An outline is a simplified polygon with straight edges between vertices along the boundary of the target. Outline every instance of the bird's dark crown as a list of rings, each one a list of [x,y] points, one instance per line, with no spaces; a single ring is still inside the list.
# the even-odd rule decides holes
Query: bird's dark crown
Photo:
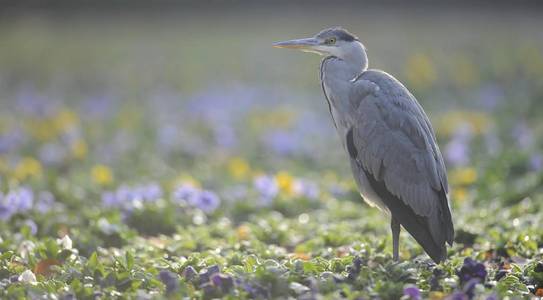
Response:
[[[325,29],[320,32],[316,35],[319,38],[326,39],[331,37],[335,37],[338,40],[350,42],[354,41],[358,41],[358,37],[357,37],[345,29],[341,27],[334,27],[326,29]]]

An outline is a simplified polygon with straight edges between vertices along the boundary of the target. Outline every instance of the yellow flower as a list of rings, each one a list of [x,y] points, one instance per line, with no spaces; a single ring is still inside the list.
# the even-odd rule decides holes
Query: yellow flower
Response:
[[[41,163],[37,160],[33,158],[29,157],[26,157],[21,160],[17,165],[14,170],[14,176],[19,180],[23,180],[32,177],[37,177],[41,175],[42,173],[42,168]]]
[[[430,86],[435,82],[437,78],[435,69],[433,64],[429,57],[423,54],[415,54],[408,59],[406,63],[405,71],[404,72],[406,77],[410,84],[416,89],[422,89],[426,88]]]
[[[451,181],[452,185],[469,185],[473,183],[477,180],[477,173],[475,169],[470,167],[466,167],[464,168],[460,168],[456,169],[451,172]]]
[[[53,120],[53,123],[55,127],[58,132],[63,132],[68,130],[72,128],[77,124],[79,120],[77,114],[71,110],[65,109],[63,110],[62,110],[57,114]]]
[[[323,178],[325,182],[334,182],[338,181],[338,177],[336,173],[332,171],[327,171],[323,173]]]
[[[293,188],[294,186],[294,178],[286,172],[283,171],[276,174],[275,178],[277,182],[278,186],[281,191],[290,195],[293,194],[294,190]]]
[[[175,188],[179,186],[185,185],[189,185],[195,187],[195,188],[199,188],[202,186],[201,185],[196,179],[191,176],[187,174],[181,174],[172,181],[170,183],[170,188]]]
[[[236,235],[239,241],[240,240],[247,240],[249,237],[251,231],[249,227],[246,225],[240,225],[236,230]]]
[[[37,139],[41,141],[46,141],[51,140],[57,136],[57,132],[53,125],[49,119],[28,119],[25,123],[25,127],[26,129],[32,137]]]
[[[88,151],[87,144],[84,140],[78,140],[73,143],[72,142],[71,149],[72,155],[77,159],[82,159],[86,157]]]
[[[239,157],[235,157],[229,161],[228,166],[229,173],[235,178],[238,179],[242,179],[247,177],[250,172],[250,167],[248,163],[243,159]]]
[[[452,192],[452,201],[459,202],[463,202],[467,199],[468,193],[466,189],[464,188],[454,188]]]
[[[431,291],[429,294],[429,299],[432,300],[440,300],[445,298],[445,294],[443,292],[437,291]]]
[[[437,125],[437,132],[445,136],[449,136],[453,134],[458,127],[467,124],[470,126],[474,134],[482,134],[492,127],[492,121],[491,117],[487,114],[482,112],[464,111],[454,111],[445,114],[438,118],[436,123]]]
[[[289,255],[291,258],[298,259],[305,261],[307,261],[311,259],[311,254],[303,252],[296,252]]]
[[[65,132],[71,129],[77,125],[79,121],[77,114],[70,110],[66,109],[60,111],[52,117],[48,118],[33,118],[26,120],[25,125],[26,130],[30,133],[31,136],[41,141],[46,141],[51,140],[58,136],[60,133]]]
[[[113,181],[113,176],[112,172],[110,168],[104,165],[97,165],[92,168],[91,172],[91,176],[94,182],[99,185],[108,185],[112,183]]]
[[[295,119],[296,116],[294,111],[286,109],[278,109],[270,111],[268,110],[255,112],[250,115],[248,122],[250,128],[264,129],[267,128],[279,128],[286,129],[290,127]]]

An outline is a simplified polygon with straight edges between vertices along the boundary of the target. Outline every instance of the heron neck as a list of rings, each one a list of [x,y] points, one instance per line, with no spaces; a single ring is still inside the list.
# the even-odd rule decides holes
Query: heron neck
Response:
[[[327,65],[328,67],[326,71],[331,71],[337,79],[347,80],[351,80],[357,77],[365,71],[367,70],[367,58],[365,52],[358,52],[340,57],[334,57],[334,59],[329,59]]]
[[[337,129],[341,131],[344,125],[352,111],[352,105],[349,100],[348,96],[352,87],[352,80],[356,78],[367,70],[367,60],[365,52],[357,51],[359,52],[350,52],[354,55],[342,55],[341,58],[336,56],[329,56],[322,60],[321,65],[321,81],[325,96],[328,102],[331,114]]]

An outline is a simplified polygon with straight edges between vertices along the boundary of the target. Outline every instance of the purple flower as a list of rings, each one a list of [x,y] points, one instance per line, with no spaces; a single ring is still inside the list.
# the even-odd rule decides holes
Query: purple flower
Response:
[[[102,204],[107,207],[114,207],[124,209],[127,213],[144,202],[151,202],[162,198],[163,192],[161,187],[155,183],[151,183],[146,185],[140,185],[131,187],[124,185],[120,186],[115,192],[107,191],[102,194]]]
[[[497,300],[499,299],[497,295],[494,293],[490,294],[486,299],[487,300]]]
[[[187,204],[190,206],[195,207],[201,210],[206,213],[211,213],[217,209],[220,204],[220,200],[218,196],[214,193],[210,191],[198,189],[190,185],[184,185],[174,190],[172,197],[175,202],[182,204]]]
[[[472,299],[474,296],[474,290],[476,285],[481,282],[480,278],[473,278],[468,281],[468,282],[464,284],[463,291],[468,297],[470,299]]]
[[[268,290],[263,286],[259,283],[241,279],[237,278],[235,282],[237,286],[241,286],[250,296],[251,298],[262,299],[270,298],[270,294]]]
[[[430,283],[430,290],[433,291],[439,291],[443,290],[442,286],[440,284],[440,279],[443,275],[443,271],[442,270],[438,268],[434,268],[432,274],[429,281]]]
[[[262,175],[255,178],[253,184],[256,190],[260,193],[261,199],[264,204],[269,204],[272,199],[276,197],[279,191],[278,185],[275,179],[270,176]]]
[[[12,190],[5,195],[2,200],[0,206],[4,205],[10,208],[6,212],[5,208],[3,213],[4,217],[10,216],[7,218],[11,217],[11,214],[18,213],[22,213],[27,211],[31,209],[33,204],[33,199],[34,197],[31,189],[23,187],[22,187]]]
[[[32,235],[36,235],[38,230],[38,226],[37,225],[33,220],[29,219],[27,219],[23,224],[29,228]]]
[[[200,284],[204,284],[210,281],[212,276],[212,275],[220,273],[220,269],[218,265],[213,265],[203,270],[202,269],[199,275]]]
[[[28,188],[24,187],[17,189],[18,197],[17,207],[18,211],[23,212],[30,210],[32,208],[34,200],[34,195],[32,190]]]
[[[527,149],[532,146],[534,142],[534,138],[533,133],[530,127],[523,121],[517,123],[513,130],[512,134],[519,148],[523,149]]]
[[[538,172],[542,170],[543,168],[543,155],[542,155],[539,153],[532,155],[532,157],[530,159],[530,166],[532,170]]]
[[[15,214],[15,210],[14,207],[5,201],[5,197],[1,194],[0,195],[0,220],[6,221],[10,219],[13,214]]]
[[[48,166],[52,166],[59,165],[65,159],[66,155],[66,149],[60,145],[55,143],[48,143],[43,146],[39,149],[38,156],[40,160],[44,165]]]
[[[196,196],[198,197],[193,198],[194,202],[193,205],[201,210],[206,213],[211,213],[217,209],[218,208],[220,204],[220,200],[216,194],[210,191],[202,191]]]
[[[194,198],[199,194],[200,190],[191,185],[187,184],[185,184],[175,189],[172,195],[172,200],[177,203],[184,204],[190,204],[194,202]]]
[[[406,296],[409,298],[407,299],[420,300],[421,298],[421,293],[417,286],[413,285],[409,285],[405,287],[403,291],[404,296]]]
[[[230,187],[223,191],[222,195],[223,199],[225,199],[233,201],[246,198],[248,191],[248,189],[246,185],[239,184],[241,185],[235,185]]]
[[[164,270],[159,273],[158,277],[162,283],[166,286],[166,294],[170,294],[178,289],[179,285],[178,275],[177,274],[167,270]]]
[[[132,191],[129,187],[125,185],[120,185],[122,186],[118,187],[115,193],[116,200],[120,207],[123,203],[127,203],[133,199],[132,195]]]
[[[479,97],[478,101],[482,108],[483,108],[487,111],[495,110],[494,109],[503,102],[504,98],[504,94],[503,90],[499,85],[495,84],[487,84],[480,89],[479,93]]]
[[[486,278],[487,274],[486,268],[485,268],[484,264],[478,262],[468,257],[464,261],[463,265],[457,273],[461,284],[465,284],[469,282],[473,279],[477,279],[479,283],[480,282],[484,282]]]
[[[358,256],[356,256],[353,260],[351,265],[348,266],[347,269],[348,276],[346,277],[350,280],[353,281],[357,278],[361,271],[362,263],[363,265],[363,260]]]
[[[25,142],[26,136],[25,136],[23,131],[19,128],[13,128],[15,129],[10,129],[10,131],[4,134],[0,135],[0,153],[6,153],[11,152],[16,150]]]
[[[344,187],[338,184],[333,184],[329,189],[329,191],[334,197],[339,198],[340,198],[344,196],[348,193],[348,190]]]
[[[499,137],[494,130],[489,130],[484,136],[484,141],[486,146],[486,150],[490,155],[494,156],[500,153],[500,152],[502,148],[502,143]]]
[[[199,286],[200,289],[203,293],[203,299],[213,299],[218,298],[219,293],[218,289],[215,286],[214,287],[210,281]]]
[[[458,127],[455,131],[452,138],[446,146],[445,149],[445,157],[449,163],[455,166],[463,166],[468,164],[470,160],[470,144],[472,137],[472,127],[468,124],[464,124]]]
[[[53,194],[47,191],[43,191],[38,194],[38,199],[36,204],[35,205],[36,210],[41,213],[46,213],[52,209],[55,204],[55,199]]]
[[[155,183],[150,183],[150,184],[143,186],[139,187],[138,189],[141,194],[142,198],[147,201],[154,201],[159,199],[162,198],[163,194],[162,188],[157,184]]]
[[[294,134],[290,132],[284,131],[272,131],[264,136],[264,143],[266,148],[270,149],[278,154],[283,155],[293,154],[299,147],[300,143],[300,138]]]
[[[465,141],[453,139],[446,145],[445,150],[445,155],[448,162],[455,166],[461,166],[469,164],[469,145]]]
[[[316,183],[308,181],[309,180],[296,180],[294,183],[294,190],[296,193],[301,195],[309,199],[310,199],[314,200],[318,198],[320,191],[318,186]]]
[[[221,148],[233,148],[236,146],[237,142],[237,136],[234,128],[229,124],[219,124],[213,127],[213,129],[216,142]]]
[[[183,271],[183,278],[184,276],[185,280],[190,281],[194,280],[198,274],[195,269],[191,266],[189,264]]]
[[[232,277],[228,275],[220,273],[216,273],[211,275],[210,279],[212,284],[217,287],[221,289],[223,292],[227,292],[234,286],[234,282]]]
[[[213,266],[209,266],[206,270],[210,276],[211,275],[217,273],[221,272],[220,271],[220,269],[219,265],[211,265]]]
[[[107,207],[118,207],[120,206],[120,202],[117,200],[119,199],[114,192],[108,191],[107,191],[102,194],[102,204]]]
[[[20,90],[16,96],[16,109],[23,114],[35,117],[45,117],[51,115],[58,107],[58,101],[55,101],[54,99],[43,94],[38,93],[34,87],[30,85],[25,85],[20,88]]]
[[[82,115],[84,118],[95,119],[104,119],[110,116],[115,113],[117,108],[114,104],[116,98],[112,95],[107,94],[103,93],[105,94],[91,96],[83,100],[79,108],[80,110],[86,112]]]

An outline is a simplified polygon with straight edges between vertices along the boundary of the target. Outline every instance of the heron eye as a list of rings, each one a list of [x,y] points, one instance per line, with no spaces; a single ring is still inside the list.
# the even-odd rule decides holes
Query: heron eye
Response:
[[[330,45],[335,44],[336,40],[335,38],[330,38],[325,40],[325,44]]]

